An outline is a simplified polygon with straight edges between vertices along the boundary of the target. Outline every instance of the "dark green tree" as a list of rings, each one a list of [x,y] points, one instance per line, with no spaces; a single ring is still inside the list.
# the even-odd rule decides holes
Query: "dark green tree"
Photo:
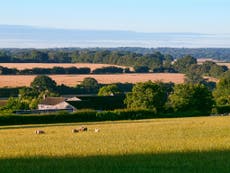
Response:
[[[7,104],[1,109],[7,112],[12,112],[18,110],[29,110],[29,102],[26,101],[19,98],[16,98],[10,97],[8,100]]]
[[[29,53],[31,53],[31,58],[33,61],[40,62],[48,62],[48,60],[49,58],[47,53],[46,52],[42,52],[37,50],[33,50]]]
[[[225,66],[221,66],[212,61],[205,61],[201,66],[200,64],[202,73],[204,75],[218,78],[223,75],[223,73],[227,71],[229,69]]]
[[[201,67],[202,65],[202,70],[203,74],[208,75],[210,75],[210,71],[212,67],[212,66],[216,66],[216,63],[212,61],[206,61],[203,63],[202,63]]]
[[[186,76],[185,81],[186,83],[197,84],[204,84],[205,82],[204,78],[202,77],[203,73],[202,70],[202,66],[196,64],[192,64],[187,70],[186,74],[185,72],[185,78]]]
[[[111,85],[107,85],[100,88],[98,94],[100,96],[110,96],[117,95],[121,94],[121,92],[117,85],[113,84]]]
[[[177,59],[175,63],[173,65],[174,67],[178,72],[185,73],[191,65],[196,64],[197,64],[197,60],[193,57],[188,55],[189,56],[182,57],[184,58]]]
[[[0,62],[9,62],[11,59],[11,57],[7,55],[7,53],[5,51],[1,50],[0,53]]]
[[[31,99],[37,97],[38,97],[39,93],[40,95],[39,91],[33,88],[27,87],[22,87],[24,88],[20,88],[19,91],[19,98],[27,99]]]
[[[149,67],[147,66],[134,66],[134,71],[137,73],[148,73],[149,71]]]
[[[222,66],[217,65],[213,65],[212,67],[211,65],[211,68],[209,72],[209,74],[210,76],[218,78],[223,75],[226,70],[226,68]]]
[[[163,67],[166,68],[171,68],[172,67],[172,63],[174,59],[171,55],[166,55],[164,56]]]
[[[81,82],[80,87],[81,87],[87,91],[87,92],[94,93],[96,92],[97,94],[99,87],[99,85],[96,79],[89,77],[87,77]]]
[[[47,90],[51,92],[55,92],[57,87],[56,82],[53,80],[48,76],[44,75],[40,75],[40,76],[35,77],[33,81],[30,86],[31,86],[31,88],[38,91],[39,92],[45,91]]]
[[[158,111],[161,111],[167,99],[167,93],[166,89],[163,84],[158,83],[154,83],[150,81],[143,83],[138,83],[133,87],[132,92],[127,94],[126,96],[125,103],[126,104],[128,108],[133,108],[150,109],[154,109]]]
[[[218,106],[219,105],[230,105],[230,72],[229,75],[225,74],[226,75],[222,78],[220,80],[217,84],[216,88],[213,92],[213,95]]]
[[[56,66],[51,69],[51,74],[65,74],[66,72],[65,73],[65,68]]]
[[[179,85],[175,85],[174,90],[169,96],[169,100],[168,102],[171,107],[177,112],[198,112],[202,114],[200,115],[206,115],[210,114],[210,112],[214,103],[211,91],[205,86],[201,84],[177,84]]]

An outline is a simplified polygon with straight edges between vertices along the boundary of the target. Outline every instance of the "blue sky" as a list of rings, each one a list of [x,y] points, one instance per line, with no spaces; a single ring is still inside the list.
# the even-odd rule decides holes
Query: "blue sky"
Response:
[[[45,27],[80,29],[113,30],[125,30],[143,32],[183,32],[206,33],[218,33],[216,34],[230,33],[230,0],[0,0],[1,4],[0,17],[0,24],[21,25],[29,25]]]

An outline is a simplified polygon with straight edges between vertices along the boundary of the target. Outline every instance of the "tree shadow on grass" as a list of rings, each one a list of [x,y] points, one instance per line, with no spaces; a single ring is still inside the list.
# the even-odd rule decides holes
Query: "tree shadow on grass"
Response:
[[[155,173],[153,172],[162,173],[187,173],[185,172],[194,173],[226,173],[230,173],[230,151],[208,151],[206,152],[192,152],[182,153],[138,154],[125,155],[107,156],[100,156],[72,157],[40,157],[18,158],[12,158],[0,159],[0,172],[3,173],[45,173],[103,173],[110,173],[131,172],[129,173],[137,172],[146,173],[144,172]]]

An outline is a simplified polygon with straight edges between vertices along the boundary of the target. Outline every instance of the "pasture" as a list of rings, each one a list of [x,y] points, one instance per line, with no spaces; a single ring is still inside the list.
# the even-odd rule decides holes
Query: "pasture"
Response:
[[[67,85],[68,86],[75,86],[80,83],[87,77],[92,77],[96,79],[99,83],[105,84],[118,83],[118,82],[125,83],[127,82],[130,83],[145,82],[149,80],[154,81],[170,82],[179,83],[183,83],[184,81],[184,74],[174,73],[150,73],[140,74],[133,73],[129,74],[111,74],[95,75],[89,74],[91,75],[50,75],[50,77],[54,80],[55,80],[58,85],[63,84]],[[1,75],[0,78],[0,87],[14,87],[25,86],[29,86],[30,84],[36,76],[37,75]]]
[[[217,172],[226,173],[230,171],[230,117],[198,117],[194,118],[185,118],[159,119],[132,121],[103,122],[82,124],[88,127],[88,132],[72,133],[72,129],[83,125],[78,123],[72,124],[36,125],[14,126],[0,126],[0,172],[8,173],[25,172],[44,172],[49,173],[53,172],[57,173],[66,172],[129,172],[168,172],[172,173],[185,172],[202,172],[212,173]],[[44,130],[46,134],[35,134],[34,131],[38,129]],[[98,133],[93,132],[95,128],[100,129]]]

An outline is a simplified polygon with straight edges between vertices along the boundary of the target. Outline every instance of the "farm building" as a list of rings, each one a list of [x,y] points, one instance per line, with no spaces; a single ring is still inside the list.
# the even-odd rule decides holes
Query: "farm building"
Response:
[[[70,100],[70,98],[67,102],[69,103],[77,109],[85,109],[102,110],[108,110],[121,109],[125,108],[124,99],[125,99],[125,95],[106,96],[88,95],[84,95],[82,96],[76,96],[82,101],[78,101]]]
[[[101,111],[102,110],[109,110],[120,109],[125,108],[124,101],[125,96],[123,95],[109,96],[100,96],[92,95],[88,96],[84,95],[85,96],[71,97],[45,97],[38,105],[38,109],[34,110],[18,110],[14,112],[17,114],[32,114],[49,113],[63,111],[73,112],[73,111],[81,109],[89,109]]]
[[[67,99],[69,98],[59,97],[45,97],[38,105],[38,110],[71,110],[73,111],[77,109],[69,103],[68,104],[68,100],[71,101],[75,102],[78,101],[82,101],[76,97],[71,98]]]

